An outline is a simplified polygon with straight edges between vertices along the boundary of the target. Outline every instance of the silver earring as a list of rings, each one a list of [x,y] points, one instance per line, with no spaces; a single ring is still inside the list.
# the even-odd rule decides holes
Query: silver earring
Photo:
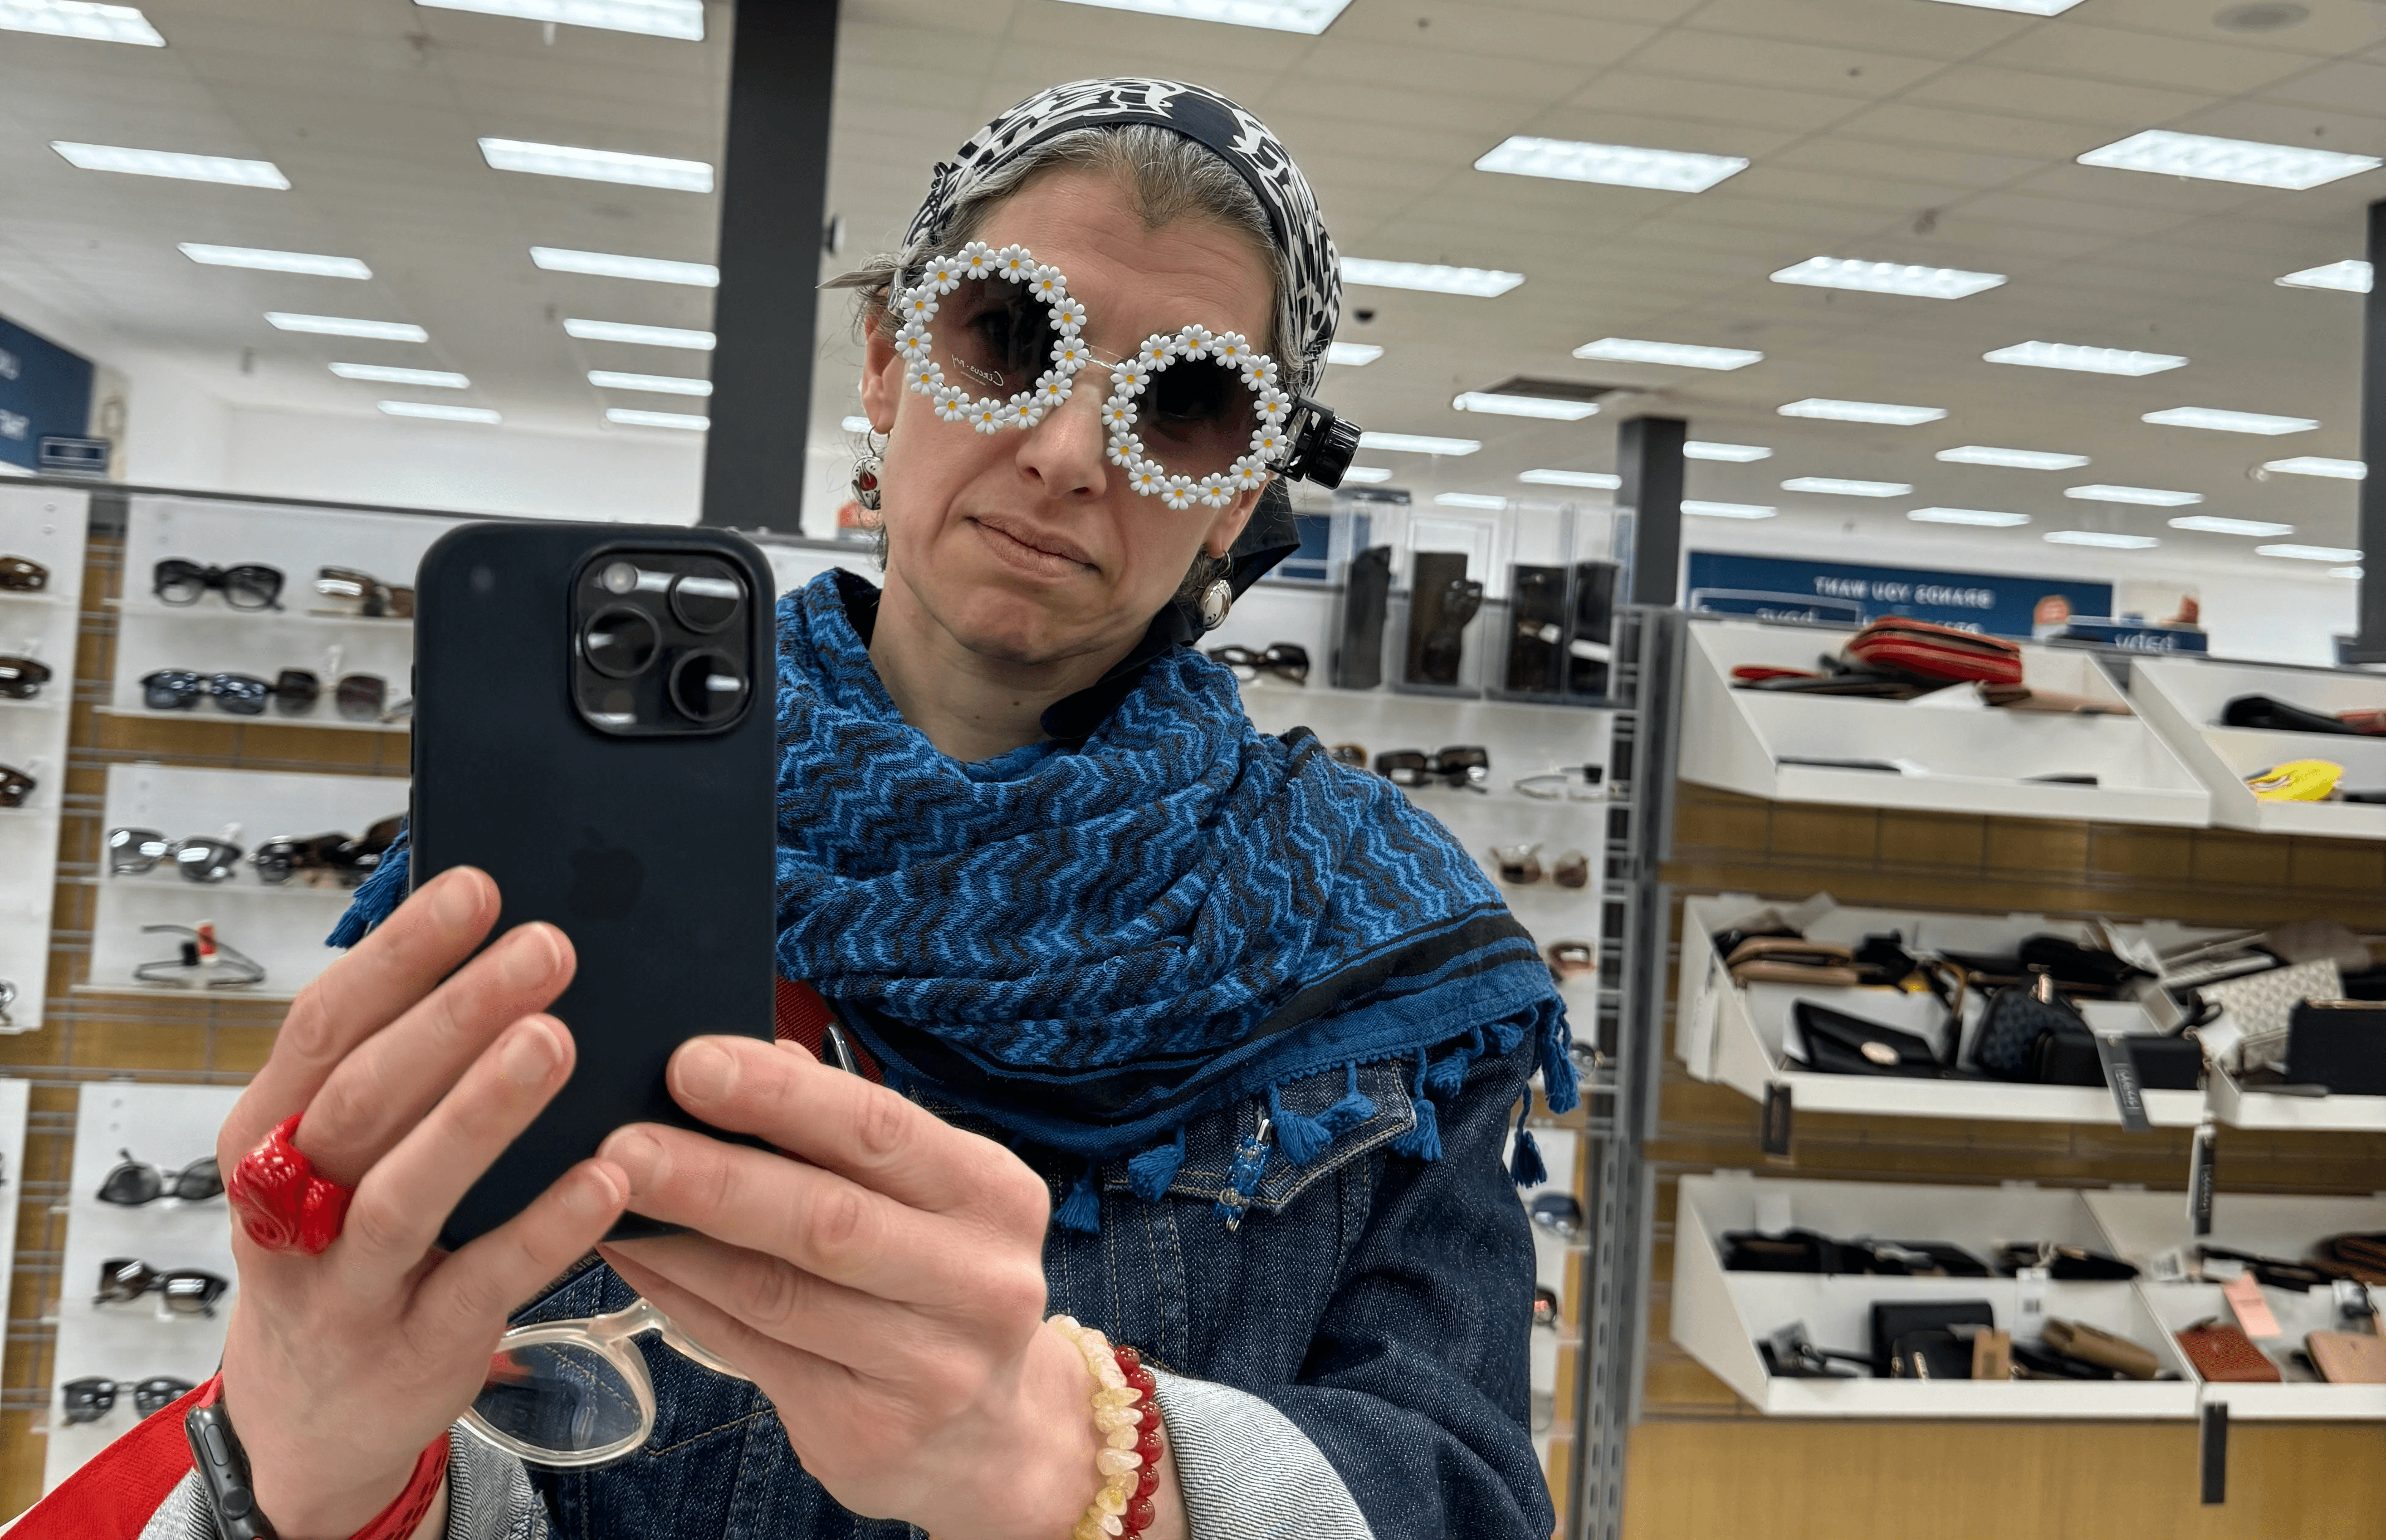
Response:
[[[850,482],[855,501],[865,510],[874,512],[881,508],[880,475],[883,467],[881,455],[873,444],[857,460]]]
[[[1214,631],[1228,618],[1234,598],[1233,587],[1224,578],[1212,581],[1202,591],[1199,601],[1200,616],[1204,632]]]

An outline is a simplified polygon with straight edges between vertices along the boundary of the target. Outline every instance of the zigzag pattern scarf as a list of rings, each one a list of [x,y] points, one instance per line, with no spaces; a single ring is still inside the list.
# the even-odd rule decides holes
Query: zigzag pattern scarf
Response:
[[[1419,1124],[1403,1143],[1412,1156],[1438,1154],[1431,1095],[1455,1090],[1472,1058],[1535,1033],[1547,1096],[1561,1109],[1575,1099],[1564,1014],[1537,947],[1471,859],[1388,781],[1335,762],[1307,730],[1265,737],[1245,717],[1231,671],[1187,648],[1158,656],[1107,720],[1081,745],[1043,742],[978,764],[950,760],[905,722],[878,679],[840,584],[870,601],[863,580],[833,571],[779,600],[778,966],[830,999],[898,1083],[919,1082],[1026,1141],[1087,1159],[1087,1178],[1063,1207],[1062,1222],[1091,1227],[1095,1167],[1130,1155],[1135,1189],[1153,1198],[1173,1180],[1187,1120],[1247,1096],[1268,1094],[1283,1155],[1304,1163],[1374,1109],[1356,1091],[1321,1119],[1284,1115],[1275,1088],[1319,1070],[1393,1058],[1415,1060]],[[1518,1176],[1539,1161],[1520,1144]]]

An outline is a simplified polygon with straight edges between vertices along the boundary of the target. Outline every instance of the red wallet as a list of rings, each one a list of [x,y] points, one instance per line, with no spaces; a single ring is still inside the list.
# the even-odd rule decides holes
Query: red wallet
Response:
[[[2238,1326],[2208,1319],[2176,1333],[2179,1346],[2204,1381],[2217,1383],[2277,1383],[2283,1378],[2278,1367]]]
[[[1890,616],[1872,622],[1849,642],[1845,650],[1851,658],[1877,670],[1934,681],[1955,682],[1976,681],[1994,684],[2019,684],[2023,677],[2022,657],[2017,644],[1933,623]]]

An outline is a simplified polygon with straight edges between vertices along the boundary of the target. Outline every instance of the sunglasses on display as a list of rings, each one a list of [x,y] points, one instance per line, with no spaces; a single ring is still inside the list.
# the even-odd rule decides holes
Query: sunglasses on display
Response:
[[[1448,746],[1430,756],[1419,750],[1388,751],[1375,757],[1375,771],[1404,788],[1438,783],[1486,791],[1490,766],[1487,748],[1475,745]]]
[[[259,564],[242,564],[228,568],[199,564],[178,557],[157,561],[153,570],[153,593],[162,603],[178,607],[195,606],[209,590],[221,593],[228,607],[238,610],[257,611],[276,608],[285,577],[278,569]]]
[[[1553,1329],[1560,1323],[1562,1317],[1561,1302],[1555,1291],[1545,1285],[1537,1285],[1532,1309],[1532,1323],[1534,1327]]]
[[[130,1303],[157,1293],[168,1313],[186,1317],[213,1317],[215,1304],[230,1288],[229,1280],[197,1268],[160,1271],[138,1258],[110,1258],[100,1264],[98,1287],[94,1305]]]
[[[202,883],[220,883],[232,877],[245,850],[241,845],[226,839],[208,837],[171,840],[157,831],[135,828],[119,828],[109,831],[107,839],[110,874],[123,876],[145,874],[169,858],[185,880]]]
[[[1538,858],[1539,845],[1493,847],[1491,853],[1501,878],[1509,883],[1521,885],[1539,883],[1545,871]],[[1558,886],[1573,889],[1586,887],[1589,878],[1587,857],[1580,851],[1569,850],[1560,856],[1547,873]]]
[[[747,1377],[703,1347],[655,1306],[642,1298],[623,1309],[599,1317],[514,1328],[503,1335],[492,1358],[488,1376],[463,1421],[467,1431],[493,1446],[528,1461],[553,1468],[590,1467],[620,1459],[638,1449],[654,1431],[657,1403],[653,1382],[634,1339],[652,1332],[676,1353],[717,1373],[742,1381]]]
[[[135,1383],[117,1382],[102,1378],[82,1378],[60,1385],[63,1421],[69,1425],[98,1421],[112,1410],[119,1396],[129,1394],[137,1413],[144,1419],[168,1407],[196,1388],[192,1383],[170,1376],[157,1376]]]
[[[1596,971],[1598,966],[1595,948],[1590,942],[1576,940],[1563,940],[1551,943],[1545,948],[1545,955],[1553,974],[1561,979],[1589,974]]]
[[[318,874],[329,876],[338,886],[354,886],[374,870],[399,833],[404,816],[395,815],[373,825],[359,838],[334,832],[303,839],[278,835],[262,843],[248,858],[264,883],[281,884],[296,878],[308,883]]]
[[[1208,656],[1228,667],[1239,680],[1250,682],[1267,674],[1294,684],[1305,684],[1310,668],[1310,659],[1305,648],[1294,644],[1275,644],[1260,652],[1237,645],[1226,645],[1209,649]]]
[[[183,1202],[204,1201],[223,1195],[224,1186],[216,1158],[208,1156],[179,1171],[168,1171],[138,1160],[128,1150],[119,1150],[120,1161],[104,1176],[96,1195],[100,1202],[125,1207],[140,1207],[170,1197]]]
[[[1551,770],[1517,778],[1511,783],[1513,789],[1526,795],[1544,800],[1603,800],[1606,795],[1603,767],[1595,763],[1560,767]]]
[[[0,808],[19,808],[39,783],[35,778],[23,770],[6,765],[0,765]]]
[[[47,568],[28,558],[12,556],[0,557],[0,592],[38,593],[46,589],[50,574]]]
[[[1546,1193],[1535,1197],[1528,1208],[1532,1222],[1549,1231],[1562,1241],[1573,1241],[1582,1231],[1584,1215],[1579,1202],[1568,1193]]]
[[[0,1028],[6,1028],[14,1025],[8,1008],[14,1004],[19,995],[19,989],[14,981],[0,977]]]
[[[384,584],[369,573],[342,567],[320,567],[313,586],[319,596],[342,602],[344,607],[354,606],[353,612],[367,618],[409,619],[414,615],[415,589]]]
[[[1343,743],[1332,745],[1328,751],[1330,757],[1337,762],[1363,770],[1367,768],[1369,757],[1365,745],[1354,743]]]
[[[383,718],[387,697],[387,682],[379,676],[358,673],[339,677],[333,691],[338,715],[349,720],[377,720]],[[318,674],[305,670],[283,670],[270,688],[278,714],[301,715],[312,712],[320,698],[321,685]]]
[[[268,970],[217,936],[211,921],[194,927],[170,923],[143,925],[142,932],[172,933],[183,936],[174,958],[154,960],[136,965],[132,971],[135,980],[186,987],[198,981],[207,988],[238,988],[263,983]]]
[[[19,656],[0,656],[0,698],[29,699],[37,695],[53,676],[48,666],[30,657]]]

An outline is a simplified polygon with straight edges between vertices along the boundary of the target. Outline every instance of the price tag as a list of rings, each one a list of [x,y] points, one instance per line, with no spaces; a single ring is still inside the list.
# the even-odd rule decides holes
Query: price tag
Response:
[[[2012,1340],[2027,1344],[2041,1342],[2046,1318],[2045,1293],[2052,1273],[2043,1266],[2020,1269],[2016,1273],[2017,1296]]]
[[[1766,1086],[1760,1124],[1760,1146],[1763,1153],[1773,1159],[1786,1161],[1790,1157],[1793,1129],[1792,1088],[1786,1083],[1773,1082]]]
[[[2194,1236],[2204,1237],[2212,1233],[2216,1178],[2216,1129],[2208,1116],[2199,1126],[2191,1142],[2187,1208]]]
[[[2096,1042],[2103,1070],[2125,1132],[2147,1132],[2152,1126],[2145,1111],[2140,1073],[2129,1046],[2118,1033],[2096,1033]]]

